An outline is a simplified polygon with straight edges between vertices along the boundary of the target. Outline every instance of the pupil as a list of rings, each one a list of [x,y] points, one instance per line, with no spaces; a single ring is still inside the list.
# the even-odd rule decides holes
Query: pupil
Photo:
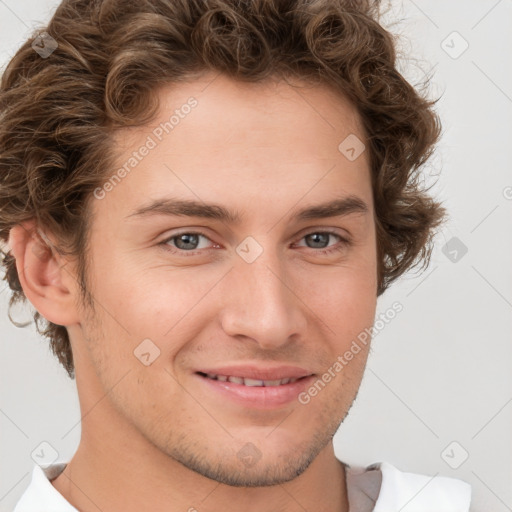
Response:
[[[176,245],[181,249],[185,249],[196,248],[194,247],[186,246],[186,244],[191,244],[195,246],[198,242],[198,235],[196,234],[181,234],[183,235],[179,235],[176,241]],[[184,240],[185,246],[180,247],[180,246]]]
[[[325,243],[321,248],[325,247],[328,243],[329,235],[328,233],[315,233],[308,236],[315,239],[317,239],[312,242],[314,243],[318,243],[318,238],[322,239],[323,238]],[[320,243],[322,243],[321,240]]]

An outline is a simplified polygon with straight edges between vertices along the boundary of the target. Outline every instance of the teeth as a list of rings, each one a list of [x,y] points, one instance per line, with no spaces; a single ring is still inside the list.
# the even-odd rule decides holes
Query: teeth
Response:
[[[268,381],[263,381],[265,386],[277,386],[283,383],[285,383],[280,380],[266,380]],[[285,380],[284,378],[283,381]]]
[[[227,381],[238,384],[253,387],[261,386],[269,387],[283,385],[294,382],[298,380],[298,378],[287,378],[275,380],[261,380],[248,378],[244,378],[232,376],[219,375],[207,373],[207,377],[212,379],[221,381],[225,382]]]
[[[245,379],[241,379],[244,385],[249,386],[263,386],[265,381],[246,378]]]

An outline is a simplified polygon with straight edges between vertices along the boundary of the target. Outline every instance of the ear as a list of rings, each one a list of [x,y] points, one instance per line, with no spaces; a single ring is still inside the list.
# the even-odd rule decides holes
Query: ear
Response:
[[[68,260],[59,254],[55,246],[45,234],[38,230],[34,221],[28,221],[11,228],[8,242],[12,254],[16,261],[16,266],[20,282],[26,297],[40,314],[49,321],[57,325],[68,326],[79,323],[79,317],[76,310],[76,295],[79,289],[77,279]]]

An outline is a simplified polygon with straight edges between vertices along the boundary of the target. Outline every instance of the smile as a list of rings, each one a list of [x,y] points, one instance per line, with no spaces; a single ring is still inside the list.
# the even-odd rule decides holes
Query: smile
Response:
[[[229,382],[241,385],[248,386],[254,386],[252,387],[261,386],[267,387],[278,386],[288,384],[299,380],[299,378],[286,378],[274,380],[261,380],[241,377],[221,375],[211,374],[209,373],[197,372],[201,375],[210,379],[225,382]]]

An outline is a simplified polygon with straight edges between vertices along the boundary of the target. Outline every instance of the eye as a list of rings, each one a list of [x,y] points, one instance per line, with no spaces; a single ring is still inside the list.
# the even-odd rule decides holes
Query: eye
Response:
[[[322,231],[314,231],[307,234],[303,236],[301,240],[309,240],[312,245],[314,249],[321,249],[316,251],[322,254],[327,254],[333,252],[340,251],[346,248],[351,243],[348,239],[343,237],[335,231],[327,230]],[[335,237],[339,239],[340,243],[330,247],[326,246],[329,242],[329,238]],[[321,247],[317,247],[319,243]]]
[[[175,248],[179,251],[190,252],[201,249],[204,249],[208,247],[200,247],[200,239],[210,240],[208,237],[201,233],[197,232],[183,232],[172,236],[161,242],[159,245],[163,245],[165,249],[166,248],[172,252],[175,252]],[[169,243],[172,242],[172,245]]]
[[[212,247],[208,247],[208,243],[201,245],[201,239],[211,242],[216,248],[221,247],[214,243],[204,233],[188,231],[172,235],[158,244],[165,250],[174,253],[191,256],[201,253]],[[301,240],[310,241],[308,247],[316,253],[325,254],[342,250],[350,245],[350,241],[334,231],[328,230],[314,231],[302,236]],[[329,247],[329,240],[334,237],[338,239],[339,243]]]

